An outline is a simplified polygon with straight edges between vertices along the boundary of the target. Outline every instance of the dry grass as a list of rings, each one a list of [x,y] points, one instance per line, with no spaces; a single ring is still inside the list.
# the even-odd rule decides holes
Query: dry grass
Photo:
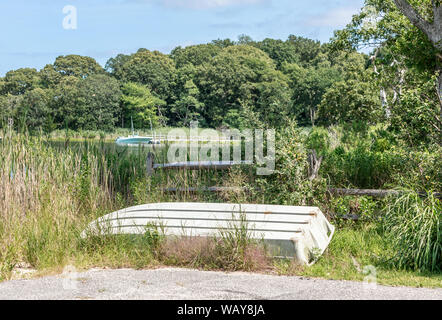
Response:
[[[158,258],[163,264],[185,267],[232,271],[242,270],[249,271],[262,271],[272,268],[272,259],[269,258],[263,246],[256,243],[248,243],[245,248],[231,248],[222,238],[192,237],[181,237],[179,238],[168,238],[162,243],[158,253]]]

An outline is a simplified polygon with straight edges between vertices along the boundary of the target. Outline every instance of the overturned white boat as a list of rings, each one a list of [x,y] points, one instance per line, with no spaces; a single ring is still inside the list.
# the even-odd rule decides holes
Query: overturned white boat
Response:
[[[233,230],[237,227],[246,226],[251,237],[257,239],[263,239],[275,257],[295,258],[301,264],[312,265],[325,250],[330,242],[334,232],[334,226],[330,224],[318,207],[245,204],[202,203],[151,203],[123,209],[104,216],[92,222],[83,232],[82,237],[90,235],[137,234],[143,234],[152,226],[158,226],[166,236],[217,236],[220,231]]]

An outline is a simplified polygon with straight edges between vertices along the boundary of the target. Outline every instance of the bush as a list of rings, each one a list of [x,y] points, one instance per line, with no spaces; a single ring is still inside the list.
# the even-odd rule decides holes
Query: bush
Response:
[[[316,151],[319,155],[323,155],[329,152],[331,142],[330,141],[330,136],[328,130],[324,128],[320,127],[315,127],[310,133],[307,138],[306,143],[307,148],[311,150],[316,150]]]
[[[442,208],[440,200],[436,198],[432,192],[429,192],[427,198],[421,199],[416,192],[410,192],[398,198],[386,208],[385,226],[389,240],[391,241],[397,253],[392,257],[391,261],[396,267],[400,268],[427,271],[442,271]]]
[[[289,205],[319,205],[323,202],[326,192],[326,186],[325,179],[319,178],[312,181],[308,180],[308,152],[303,143],[305,138],[302,135],[301,131],[296,125],[296,123],[289,123],[286,127],[276,132],[276,157],[275,170],[273,174],[268,176],[264,176],[256,180],[257,185],[260,193],[257,198],[266,203]]]

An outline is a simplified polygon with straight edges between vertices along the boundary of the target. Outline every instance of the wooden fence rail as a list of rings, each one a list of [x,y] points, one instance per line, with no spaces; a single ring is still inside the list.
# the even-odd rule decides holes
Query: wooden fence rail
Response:
[[[253,161],[213,161],[191,162],[184,162],[155,164],[154,161],[154,154],[149,152],[147,158],[147,172],[148,176],[152,175],[155,169],[174,169],[197,170],[207,169],[220,170],[225,170],[237,165],[251,165]],[[332,188],[328,187],[328,192],[333,195],[343,196],[347,195],[356,196],[369,196],[379,198],[390,196],[398,196],[405,193],[405,191],[397,190],[371,189]],[[193,188],[195,187],[183,188],[166,188],[162,190],[165,192],[171,193],[184,192],[194,193],[204,191],[214,192],[237,191],[250,191],[245,187],[225,187],[211,186],[213,187]],[[434,196],[441,200],[442,197],[442,193],[434,193]],[[418,194],[422,197],[426,197],[428,196],[427,192],[419,192]]]

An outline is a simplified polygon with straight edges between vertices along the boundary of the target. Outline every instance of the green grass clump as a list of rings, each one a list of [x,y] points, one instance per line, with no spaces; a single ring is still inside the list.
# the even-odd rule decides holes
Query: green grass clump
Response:
[[[386,208],[385,226],[387,234],[395,249],[395,253],[391,260],[396,267],[416,270],[431,271],[442,271],[442,206],[440,200],[435,197],[434,193],[430,191],[426,198],[421,198],[416,192],[409,192],[394,201]]]

